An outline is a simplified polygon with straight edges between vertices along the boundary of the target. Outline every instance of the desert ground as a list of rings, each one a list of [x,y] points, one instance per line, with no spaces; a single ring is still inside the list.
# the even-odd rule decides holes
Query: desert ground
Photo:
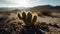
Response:
[[[36,27],[38,31],[38,32],[35,32],[35,33],[29,33],[29,34],[60,34],[60,13],[52,13],[51,14],[50,13],[47,15],[47,13],[40,13],[40,14],[38,14],[39,12],[31,12],[31,11],[17,11],[17,12],[0,12],[0,34],[22,34],[21,30],[24,29],[25,31],[23,32],[23,34],[28,34],[28,32],[30,32],[30,31],[26,31],[30,29],[24,29],[24,27],[25,25],[28,25],[28,24],[31,25],[31,24],[29,24],[30,23],[30,20],[29,23],[26,24],[25,23],[24,19],[21,20],[19,17],[18,14],[20,14],[22,16],[25,16],[21,14],[24,12],[28,15],[28,12],[31,12],[32,15],[32,18],[34,18],[34,15],[36,15],[37,16],[37,18],[35,23],[32,23],[32,24],[35,24],[36,26],[39,26],[39,27]],[[15,28],[14,27],[17,27],[16,30],[14,30]],[[27,20],[29,20],[29,18],[26,20],[28,22]],[[33,26],[31,30],[33,30]],[[24,32],[27,32],[27,33],[24,33]],[[12,30],[10,31],[10,29]],[[14,27],[11,26],[14,26]],[[12,25],[12,24],[14,24]],[[32,32],[34,32],[32,31]],[[45,14],[46,14],[46,15]],[[27,17],[27,16],[26,16]],[[30,17],[30,16],[29,17]],[[34,19],[35,20],[35,19]]]

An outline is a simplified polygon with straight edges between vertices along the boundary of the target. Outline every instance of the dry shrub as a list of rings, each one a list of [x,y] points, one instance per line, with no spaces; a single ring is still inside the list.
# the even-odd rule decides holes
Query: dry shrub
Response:
[[[41,11],[42,16],[43,15],[46,15],[47,16],[51,14],[51,11],[45,10],[43,11]]]

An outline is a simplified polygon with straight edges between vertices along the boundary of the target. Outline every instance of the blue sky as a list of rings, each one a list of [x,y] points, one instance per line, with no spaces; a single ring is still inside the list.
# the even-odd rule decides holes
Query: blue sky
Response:
[[[60,0],[0,0],[0,7],[32,7],[40,5],[51,5],[56,6],[60,6]]]

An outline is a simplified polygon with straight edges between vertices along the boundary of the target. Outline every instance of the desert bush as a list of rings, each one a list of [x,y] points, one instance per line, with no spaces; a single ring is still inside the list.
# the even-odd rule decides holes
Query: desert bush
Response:
[[[48,25],[47,26],[46,22],[41,22],[43,23],[37,23],[37,26],[39,27],[36,27],[44,31],[49,32],[50,31]]]
[[[14,34],[20,34],[22,29],[23,29],[22,23],[20,21],[16,21],[16,19],[11,19],[7,18],[10,16],[1,15],[3,16],[0,15],[0,34],[12,34],[16,33]],[[13,33],[13,32],[14,32],[15,33]]]
[[[49,25],[55,27],[60,28],[60,24],[56,23],[56,22],[52,23],[49,23]]]
[[[5,23],[4,26],[3,25],[0,29],[0,34],[15,34],[13,33],[17,34],[21,34],[22,28],[23,30],[23,27],[20,22],[14,22],[10,23]]]
[[[40,14],[48,16],[51,14],[51,11],[45,10],[40,12],[42,13]]]

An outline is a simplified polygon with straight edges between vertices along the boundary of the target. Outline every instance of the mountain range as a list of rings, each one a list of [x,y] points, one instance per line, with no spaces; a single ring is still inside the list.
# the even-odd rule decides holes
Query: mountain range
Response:
[[[29,9],[31,10],[35,10],[46,9],[60,9],[60,6],[54,6],[48,5],[44,5],[42,6],[36,6],[32,8]]]
[[[42,5],[38,6],[36,6],[34,7],[28,8],[30,10],[35,10],[46,9],[60,9],[60,6],[57,6],[45,5],[40,6]],[[13,10],[18,9],[19,10],[23,9],[27,9],[27,8],[23,7],[19,7],[15,8],[14,6],[14,8],[4,7],[2,8],[1,6],[0,11],[9,10]]]

